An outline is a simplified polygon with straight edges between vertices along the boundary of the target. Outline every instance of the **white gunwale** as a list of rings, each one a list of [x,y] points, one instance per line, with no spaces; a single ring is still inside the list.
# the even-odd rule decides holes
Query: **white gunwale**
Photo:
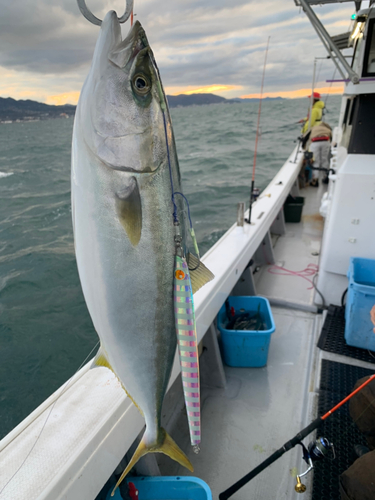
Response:
[[[1,471],[0,490],[18,469],[30,451],[44,421],[48,417],[47,423],[38,442],[24,464],[4,490],[13,500],[26,498],[44,500],[95,498],[137,436],[144,426],[144,420],[122,390],[116,378],[105,368],[90,369],[90,361],[73,378],[67,387],[62,387],[43,403],[0,442],[1,460]],[[282,208],[286,198],[295,185],[302,162],[302,153],[295,149],[288,159],[254,204],[252,214],[253,224],[240,227],[234,224],[212,248],[201,258],[205,264],[215,275],[215,279],[195,294],[195,306],[198,338],[200,342],[220,309],[267,233]],[[176,355],[169,388],[180,372],[178,360]]]

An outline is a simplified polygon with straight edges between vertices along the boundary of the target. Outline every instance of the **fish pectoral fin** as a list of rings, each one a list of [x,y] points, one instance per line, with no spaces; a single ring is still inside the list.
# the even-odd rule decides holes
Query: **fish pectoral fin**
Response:
[[[125,230],[130,241],[133,246],[137,246],[141,237],[142,225],[142,206],[138,183],[135,177],[131,177],[129,184],[125,189],[119,191],[115,194],[116,204],[116,211],[121,224]]]
[[[148,453],[162,453],[168,456],[192,472],[194,470],[191,463],[185,454],[163,428],[160,429],[157,443],[151,446],[147,446],[145,440],[145,435],[142,439],[130,461],[115,486],[110,496],[114,496],[115,490],[138,461],[140,458]]]
[[[192,254],[188,252],[187,260],[192,288],[193,294],[199,290],[203,286],[210,281],[214,279],[214,274],[196,257]]]

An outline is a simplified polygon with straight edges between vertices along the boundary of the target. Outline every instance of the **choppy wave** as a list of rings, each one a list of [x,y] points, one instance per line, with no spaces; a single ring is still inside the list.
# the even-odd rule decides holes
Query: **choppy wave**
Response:
[[[0,349],[2,355],[0,370],[1,427],[0,438],[7,433],[71,376],[97,342],[97,337],[85,304],[78,276],[74,253],[70,205],[70,157],[72,126],[72,120],[48,120],[27,124],[10,124],[0,136],[0,208]],[[237,202],[248,201],[253,159],[258,102],[230,104],[171,109],[184,191],[190,203],[191,214],[201,253],[205,253],[235,221]],[[307,100],[265,101],[262,110],[262,134],[259,144],[256,177],[256,185],[261,188],[265,187],[282,165],[296,144],[292,141],[299,135],[300,127],[294,123],[306,114]],[[341,99],[332,97],[329,118],[337,116]]]

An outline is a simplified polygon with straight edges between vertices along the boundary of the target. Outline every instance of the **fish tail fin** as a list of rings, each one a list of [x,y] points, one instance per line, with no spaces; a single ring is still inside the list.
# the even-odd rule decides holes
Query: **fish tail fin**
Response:
[[[130,461],[115,486],[110,496],[114,496],[115,490],[138,461],[141,457],[149,453],[162,453],[168,456],[192,472],[193,472],[193,466],[185,454],[163,428],[160,429],[157,443],[150,446],[147,446],[144,435]]]

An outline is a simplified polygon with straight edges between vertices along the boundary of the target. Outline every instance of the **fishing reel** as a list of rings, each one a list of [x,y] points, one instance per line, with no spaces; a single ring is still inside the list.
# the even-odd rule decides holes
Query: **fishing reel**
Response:
[[[302,446],[303,452],[303,459],[307,464],[309,466],[307,470],[296,477],[297,483],[294,490],[298,493],[303,493],[306,491],[306,487],[301,481],[301,477],[306,476],[314,467],[314,463],[323,459],[331,456],[330,460],[334,460],[336,457],[334,446],[327,438],[323,437],[319,437],[315,440],[310,442],[307,448],[302,442],[298,443]]]
[[[257,200],[260,194],[260,189],[256,187],[254,187],[252,191],[252,200],[253,202]]]

